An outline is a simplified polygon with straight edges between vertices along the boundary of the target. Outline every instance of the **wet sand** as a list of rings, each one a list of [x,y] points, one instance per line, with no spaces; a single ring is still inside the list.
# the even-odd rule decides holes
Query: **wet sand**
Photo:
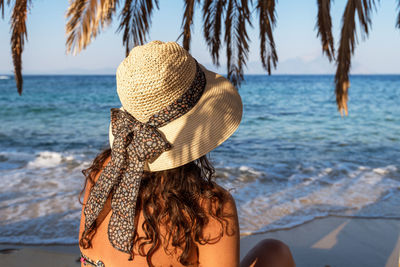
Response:
[[[400,235],[400,220],[394,219],[369,219],[334,217],[327,218],[317,219],[302,225],[289,229],[242,237],[241,242],[241,258],[259,241],[265,238],[275,238],[283,241],[290,247],[298,267],[348,267],[399,267]],[[70,245],[32,246],[5,244],[0,244],[0,266],[9,267],[21,266],[44,267],[50,266],[71,267],[81,266],[78,261],[79,251],[78,246]]]

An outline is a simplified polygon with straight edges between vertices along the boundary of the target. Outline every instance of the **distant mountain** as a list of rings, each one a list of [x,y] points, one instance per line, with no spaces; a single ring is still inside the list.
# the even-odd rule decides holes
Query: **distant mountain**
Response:
[[[314,74],[318,75],[323,74],[335,74],[336,69],[333,63],[330,63],[325,57],[319,56],[307,59],[299,57],[287,59],[281,62],[278,62],[276,70],[272,69],[272,75],[277,74],[292,74],[296,75],[305,74]],[[47,75],[45,74],[54,75],[114,75],[117,68],[113,68],[109,68],[87,69],[73,68],[54,70],[55,69],[45,70],[23,70],[23,74],[30,75]],[[378,72],[374,69],[370,69],[369,66],[362,65],[353,60],[350,74],[387,74],[383,72]],[[245,68],[245,74],[266,74],[266,71],[263,69],[260,61],[250,61]],[[226,66],[224,62],[221,62],[220,68],[215,66],[210,62],[208,63],[201,63],[209,70],[226,75]],[[13,75],[13,70],[0,70],[0,75]]]
[[[295,75],[306,74],[313,74],[320,75],[327,74],[334,75],[336,71],[336,68],[334,64],[329,62],[327,58],[321,56],[317,56],[309,59],[301,58],[302,57],[291,58],[278,62],[277,69],[272,69],[272,75],[277,74],[291,74]],[[352,74],[395,74],[397,73],[389,73],[376,71],[376,69],[371,69],[370,66],[366,66],[361,64],[355,60],[353,60],[352,65],[350,72]],[[245,67],[245,74],[266,74],[266,71],[262,67],[261,61],[252,61],[247,63],[247,67]],[[223,62],[220,67],[216,67],[211,63],[205,63],[204,66],[212,71],[220,73],[226,73],[226,66]],[[398,75],[400,72],[397,72]]]

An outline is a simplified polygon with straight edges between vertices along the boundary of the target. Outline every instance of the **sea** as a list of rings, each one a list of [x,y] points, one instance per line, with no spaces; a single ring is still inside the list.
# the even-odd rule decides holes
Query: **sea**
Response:
[[[216,168],[216,182],[231,192],[236,201],[242,235],[292,228],[318,218],[330,216],[376,218],[400,218],[400,75],[352,75],[348,101],[349,115],[342,117],[336,107],[334,89],[334,77],[330,75],[247,75],[239,89],[244,106],[242,123],[234,135],[219,147],[210,153],[210,157]],[[37,244],[73,244],[77,242],[81,208],[78,198],[84,181],[81,170],[87,168],[97,153],[108,146],[108,128],[110,116],[110,109],[121,106],[116,91],[116,76],[38,76],[25,75],[24,80],[24,90],[22,97],[18,95],[12,76],[1,76],[0,83],[0,243]]]

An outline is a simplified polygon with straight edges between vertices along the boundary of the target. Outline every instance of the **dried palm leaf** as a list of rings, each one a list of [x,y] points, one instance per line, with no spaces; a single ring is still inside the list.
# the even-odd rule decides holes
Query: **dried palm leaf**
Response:
[[[130,0],[126,0],[123,8],[121,12],[120,17],[121,21],[119,26],[118,31],[123,31],[123,43],[126,49],[126,56],[128,55],[132,44],[135,46],[140,45],[145,43],[147,38],[151,23],[151,17],[154,7],[158,8],[158,0],[140,0],[134,1]]]
[[[397,18],[396,27],[400,29],[400,0],[398,2],[398,8],[399,12]]]
[[[338,49],[337,65],[337,69],[335,77],[335,88],[337,107],[343,117],[343,111],[347,116],[348,112],[347,106],[348,94],[348,88],[350,87],[349,74],[351,63],[351,57],[354,52],[356,41],[356,24],[355,17],[357,11],[358,19],[363,37],[367,36],[369,32],[369,28],[371,24],[371,10],[375,5],[374,0],[348,0],[342,19],[342,25],[339,50]]]
[[[74,55],[86,47],[92,40],[96,38],[97,34],[111,23],[113,14],[114,14],[118,5],[119,0],[73,0],[70,5],[67,11],[66,17],[68,20],[66,27],[67,41],[66,40],[67,53],[72,51]]]
[[[4,18],[4,0],[0,0],[0,7],[2,14],[2,18]],[[8,3],[9,5],[9,0]]]
[[[224,39],[226,47],[227,66],[228,76],[229,78],[232,74],[231,67],[229,66],[232,66],[232,55],[233,51],[232,44],[232,37],[231,33],[232,33],[233,12],[233,7],[234,3],[232,2],[235,0],[228,0],[227,11],[226,9],[225,28],[225,32]]]
[[[123,45],[125,46],[126,50],[126,56],[128,55],[130,50],[129,48],[130,38],[129,39],[130,34],[130,30],[131,16],[132,16],[131,12],[131,8],[132,0],[126,0],[123,8],[120,14],[121,20],[118,30],[119,31],[124,30],[123,35]]]
[[[186,50],[190,51],[191,31],[191,27],[193,24],[193,19],[196,2],[198,3],[201,1],[197,0],[184,0],[185,8],[182,22],[183,32],[183,46]]]
[[[219,53],[221,46],[221,25],[222,17],[224,13],[224,7],[226,4],[226,0],[205,0],[203,4],[203,31],[204,37],[210,51],[213,63],[219,66]],[[226,16],[230,16],[229,12]]]
[[[250,12],[247,0],[229,0],[227,9],[227,13],[225,21],[225,37],[227,61],[227,76],[235,85],[239,85],[243,79],[243,69],[248,58],[249,46],[249,37],[247,33],[247,25],[252,26],[250,19]]]
[[[23,83],[22,74],[22,58],[21,58],[24,46],[25,39],[27,39],[27,35],[26,24],[27,14],[31,0],[15,0],[14,7],[12,12],[11,23],[11,46],[13,63],[14,67],[15,79],[18,92],[21,96],[22,92]]]
[[[318,8],[318,13],[316,26],[315,26],[318,30],[317,37],[320,36],[322,45],[322,52],[326,54],[330,62],[335,59],[334,39],[332,33],[332,26],[330,10],[331,2],[330,0],[317,0]]]
[[[278,60],[277,52],[276,52],[274,40],[272,32],[276,22],[275,13],[275,0],[258,0],[256,8],[259,14],[260,41],[260,55],[263,67],[267,70],[268,74],[271,74],[271,63],[276,69],[276,64]],[[266,41],[268,37],[268,42]]]

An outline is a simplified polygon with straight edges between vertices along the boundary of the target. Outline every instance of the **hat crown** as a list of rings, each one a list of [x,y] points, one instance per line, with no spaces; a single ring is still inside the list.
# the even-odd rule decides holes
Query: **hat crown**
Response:
[[[192,83],[196,73],[196,63],[193,57],[183,48],[175,42],[168,42],[154,41],[144,45],[134,47],[129,54],[118,67],[116,75],[117,83],[117,92],[123,108],[138,120],[142,122],[147,122],[150,117],[183,95]]]

